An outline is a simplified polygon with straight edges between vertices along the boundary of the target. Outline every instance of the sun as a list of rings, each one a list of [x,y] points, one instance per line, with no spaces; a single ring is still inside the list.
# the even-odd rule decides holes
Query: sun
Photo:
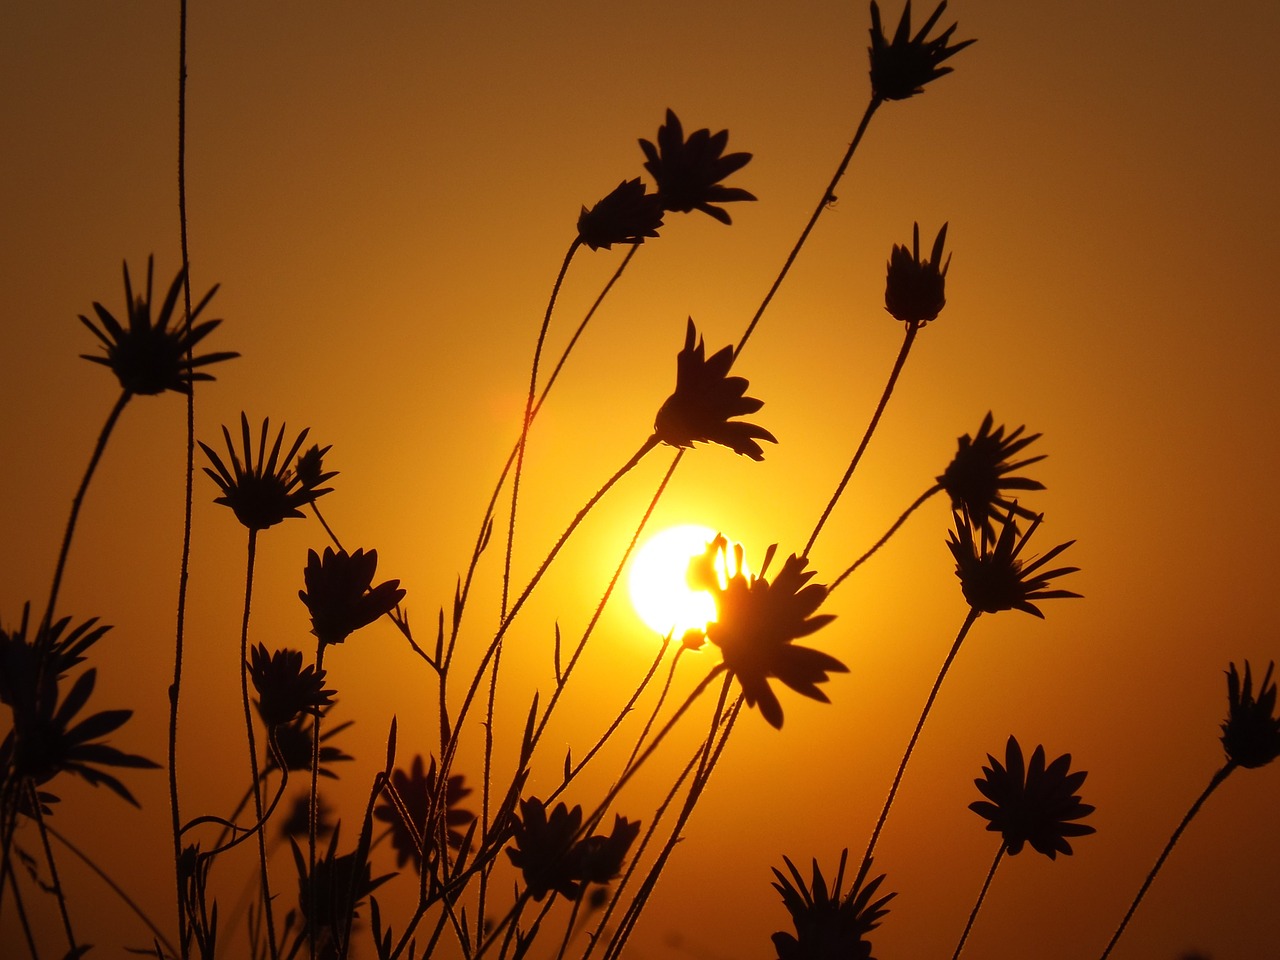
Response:
[[[668,528],[654,535],[641,546],[632,565],[628,583],[630,597],[636,612],[646,625],[663,636],[673,632],[677,639],[690,630],[704,630],[716,617],[715,604],[709,592],[691,588],[687,579],[689,560],[705,552],[718,531],[701,525],[688,524]]]

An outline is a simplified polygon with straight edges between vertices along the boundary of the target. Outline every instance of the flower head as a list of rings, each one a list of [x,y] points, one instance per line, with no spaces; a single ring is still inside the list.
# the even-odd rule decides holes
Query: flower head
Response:
[[[578,900],[583,888],[577,866],[570,855],[576,835],[582,823],[582,808],[576,805],[571,811],[563,802],[557,804],[548,816],[543,802],[534,797],[520,800],[520,815],[514,823],[514,848],[505,850],[512,864],[521,870],[530,896],[540,902],[551,890],[571,900]]]
[[[40,701],[52,702],[57,697],[57,683],[70,669],[83,661],[85,652],[112,628],[108,625],[99,625],[96,617],[85,621],[68,630],[72,618],[66,617],[38,629],[34,637],[27,639],[30,605],[25,603],[19,627],[12,630],[0,629],[0,702],[12,708],[15,712],[34,711]]]
[[[263,643],[251,648],[250,676],[260,698],[257,702],[258,711],[268,728],[288,723],[301,714],[320,715],[322,709],[330,705],[334,691],[324,687],[325,671],[312,665],[303,667],[303,656],[300,651],[288,649],[269,652]]]
[[[264,418],[255,461],[247,417],[241,413],[243,464],[226,427],[222,428],[231,465],[229,469],[215,451],[202,441],[200,445],[213,466],[203,468],[223,493],[213,501],[231,507],[240,523],[251,530],[266,529],[286,519],[304,516],[300,508],[332,490],[318,486],[335,476],[335,472],[320,473],[305,479],[289,467],[309,432],[306,428],[297,436],[286,454],[280,456],[286,427],[281,427],[268,455],[266,447],[270,421]]]
[[[614,827],[609,835],[592,835],[581,840],[577,846],[577,858],[582,878],[586,883],[607,884],[618,876],[630,845],[639,834],[640,821],[630,821],[620,815],[615,815]]]
[[[659,440],[673,446],[688,447],[695,442],[709,442],[721,444],[756,461],[763,460],[763,451],[757,439],[777,443],[776,438],[764,427],[731,418],[757,412],[764,402],[744,395],[749,385],[746,378],[727,375],[734,358],[732,348],[727,346],[707,359],[703,339],[697,336],[693,321],[688,319],[684,346],[677,357],[677,381],[675,390],[658,411],[654,430]]]
[[[1076,792],[1087,777],[1086,771],[1068,773],[1072,757],[1065,753],[1046,766],[1044,748],[1040,744],[1035,748],[1029,766],[1025,764],[1020,746],[1014,737],[1009,736],[1004,766],[988,753],[989,766],[983,766],[983,776],[973,782],[987,799],[970,803],[968,808],[988,821],[987,830],[1001,833],[1008,853],[1016,856],[1028,842],[1038,852],[1054,860],[1059,852],[1069,856],[1073,851],[1067,839],[1095,833],[1095,828],[1077,822],[1093,812],[1096,807],[1082,802]]]
[[[377,564],[377,551],[359,549],[352,554],[326,547],[322,557],[311,549],[304,572],[305,590],[299,591],[299,596],[310,611],[314,634],[323,645],[341,643],[354,631],[375,621],[395,608],[407,592],[399,586],[399,580],[391,580],[372,586]]]
[[[655,194],[649,194],[639,177],[622,183],[589,210],[583,206],[577,223],[579,239],[593,250],[602,248],[609,249],[613,243],[642,244],[646,238],[658,236],[658,228],[663,225],[663,207],[661,198]]]
[[[929,259],[921,260],[919,246],[919,223],[913,225],[913,242],[911,250],[901,245],[894,244],[887,266],[885,302],[887,311],[896,319],[910,325],[922,327],[936,318],[945,305],[945,279],[950,260],[949,254],[945,263],[941,262],[948,224],[944,223],[935,240]]]
[[[891,42],[885,38],[877,2],[871,1],[870,57],[870,73],[873,96],[879,100],[902,100],[922,92],[925,85],[953,70],[939,64],[976,41],[972,39],[948,46],[957,25],[953,24],[934,39],[925,39],[946,8],[946,1],[941,2],[915,35],[911,36],[910,18],[911,6],[908,0]]]
[[[268,755],[268,768],[277,768],[281,759],[288,771],[310,771],[312,764],[313,752],[313,718],[301,712],[292,721],[275,726],[272,730],[275,745],[279,751],[279,759],[273,752]],[[354,758],[340,748],[330,743],[341,732],[352,725],[354,721],[348,720],[338,724],[325,726],[320,735],[320,750],[318,775],[337,780],[337,775],[329,769],[329,765],[337,762],[350,761]]]
[[[1033,602],[1056,598],[1080,598],[1080,594],[1060,589],[1048,589],[1051,582],[1061,576],[1078,571],[1078,567],[1063,567],[1047,570],[1041,569],[1076,541],[1069,541],[1056,546],[1042,556],[1025,563],[1019,556],[1043,518],[1043,514],[1036,516],[1025,533],[1019,536],[1014,519],[1016,506],[1011,506],[994,546],[984,537],[976,541],[972,519],[963,510],[954,513],[955,530],[949,534],[948,546],[956,562],[956,575],[960,579],[963,595],[972,608],[983,613],[995,613],[1005,610],[1018,609],[1043,619],[1043,614]]]
[[[847,893],[840,892],[848,853],[847,848],[842,853],[836,877],[829,890],[815,858],[812,867],[812,883],[807,885],[793,862],[787,857],[783,858],[790,876],[773,867],[776,880],[772,885],[779,893],[795,927],[795,934],[776,932],[772,936],[778,960],[874,960],[871,954],[872,945],[865,939],[888,911],[886,904],[897,895],[893,892],[873,900],[886,875],[881,874],[862,887],[858,878]]]
[[[1015,515],[1031,521],[1035,515],[1004,495],[1005,490],[1042,490],[1045,485],[1032,479],[1010,475],[1015,471],[1044,459],[1044,454],[1012,462],[1014,456],[1039,438],[1040,434],[1022,436],[1025,427],[1021,425],[1006,436],[1004,426],[993,429],[993,415],[988,412],[975,436],[966,434],[959,438],[957,452],[937,482],[949,495],[954,510],[963,511],[982,532],[984,541],[994,541],[995,535],[992,521],[997,507],[1004,512],[1012,510]]]
[[[1246,660],[1243,683],[1233,662],[1227,675],[1229,703],[1228,717],[1222,724],[1221,740],[1229,761],[1246,768],[1260,767],[1280,756],[1280,718],[1276,718],[1277,686],[1271,679],[1275,662],[1270,662],[1254,697],[1250,665]]]
[[[106,347],[106,356],[82,355],[84,359],[109,367],[125,390],[133,394],[154,395],[169,390],[189,394],[192,382],[213,380],[213,375],[194,369],[240,356],[226,351],[189,357],[196,344],[220,324],[221,320],[211,320],[196,324],[195,320],[217,290],[215,285],[192,311],[190,324],[177,324],[171,329],[176,303],[186,275],[185,269],[179,271],[153,321],[152,314],[153,259],[149,257],[146,295],[134,297],[127,262],[123,265],[127,312],[127,328],[97,301],[92,304],[102,328],[83,315],[78,318]]]
[[[444,798],[440,797],[435,758],[425,769],[422,755],[416,755],[408,772],[398,768],[392,772],[391,784],[412,821],[412,829],[404,820],[395,803],[388,799],[381,801],[374,811],[375,819],[391,824],[392,844],[396,852],[397,868],[412,859],[420,871],[424,847],[430,853],[438,849],[440,832],[442,828],[449,847],[460,849],[465,839],[463,830],[476,819],[475,814],[458,805],[473,790],[463,785],[464,777],[459,774],[448,777],[444,787]],[[442,827],[427,819],[433,815],[443,819]]]
[[[773,727],[781,729],[783,718],[782,708],[768,681],[773,677],[802,695],[823,702],[830,702],[816,684],[827,682],[829,672],[847,672],[847,667],[834,657],[815,649],[795,645],[792,641],[811,634],[835,619],[833,614],[813,615],[828,594],[825,586],[807,583],[816,572],[805,570],[807,559],[792,554],[772,582],[764,578],[775,548],[771,546],[759,577],[751,577],[743,571],[740,557],[727,571],[723,584],[716,575],[706,576],[701,584],[709,589],[717,609],[716,619],[707,625],[706,636],[721,649],[726,668],[738,679],[749,707],[758,704],[763,716]],[[727,550],[727,540],[719,535],[699,561],[704,571],[714,564],[715,553]]]
[[[712,135],[707,128],[696,130],[685,139],[681,122],[672,110],[667,109],[665,124],[659,128],[656,145],[645,139],[638,141],[646,157],[644,167],[656,181],[658,195],[665,210],[676,212],[702,211],[725,224],[731,224],[730,214],[713,204],[740,201],[754,201],[757,197],[743,189],[723,186],[719,182],[751,161],[752,154],[744,152],[724,154],[728,136],[727,129]]]

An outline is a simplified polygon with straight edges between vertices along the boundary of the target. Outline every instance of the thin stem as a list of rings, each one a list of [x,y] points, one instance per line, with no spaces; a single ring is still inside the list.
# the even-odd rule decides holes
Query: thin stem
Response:
[[[71,510],[60,549],[47,606],[41,626],[41,632],[52,624],[58,595],[78,517],[86,492],[113,430],[123,410],[133,395],[127,388],[115,402],[98,437],[85,473],[73,499]]]
[[[859,879],[865,874],[871,863],[875,847],[895,797],[902,778],[917,741],[941,686],[953,661],[957,654],[964,639],[981,612],[971,607],[947,655],[929,694],[921,714],[916,724],[893,780],[887,798],[873,830],[859,872]],[[855,884],[852,889],[856,889],[859,884]]]
[[[872,116],[882,101],[874,96],[869,103],[850,143],[833,176],[777,276],[750,322],[734,351],[735,360],[741,352],[786,276],[823,211],[836,199],[834,191],[844,174],[868,126]]]
[[[16,876],[15,875],[12,885],[12,893],[20,924],[30,957],[34,960],[39,960],[39,954]],[[6,871],[8,867],[7,861],[5,867]]]
[[[1148,874],[1121,922],[1101,955],[1100,960],[1105,960],[1110,954],[1164,863],[1185,830],[1208,798],[1238,765],[1233,761],[1229,761],[1214,774],[1208,785],[1191,806],[1175,830]]]
[[[320,758],[320,727],[324,709],[317,709],[312,724],[312,753],[309,788],[308,831],[309,882],[308,887],[310,903],[308,917],[317,917],[315,900],[316,884],[314,880],[316,873],[316,843],[319,813],[318,802],[318,774]],[[326,645],[323,640],[317,640],[316,677],[323,677],[323,655]],[[308,927],[309,954],[313,959],[316,955],[316,924],[310,923]],[[280,760],[280,764],[283,770],[287,765]]]
[[[557,298],[570,264],[581,243],[580,238],[575,237],[565,256],[553,286],[538,335],[531,367],[530,382],[517,450],[515,469],[512,481],[512,491],[502,585],[501,615],[506,617],[518,497],[529,430],[531,425],[537,385],[537,377],[541,354]]]
[[[860,443],[848,467],[810,536],[802,555],[807,557],[824,525],[852,476],[876,428],[894,388],[916,335],[921,325],[912,322],[907,324],[905,337],[881,397]]]
[[[78,948],[71,924],[65,893],[63,889],[50,843],[48,829],[45,823],[37,790],[32,782],[28,787],[29,799],[37,824],[40,837],[50,872],[50,885],[56,898],[63,927],[69,946],[68,956],[73,957],[78,954]]]
[[[912,513],[931,497],[942,490],[941,484],[935,484],[916,499],[899,517],[892,525],[885,534],[849,567],[843,572],[827,587],[828,593],[834,589],[881,548],[898,530],[902,526]]]
[[[953,954],[952,960],[958,960],[968,937],[977,915],[983,903],[988,890],[997,869],[1006,851],[1006,845],[1002,842],[990,867],[957,945]]]

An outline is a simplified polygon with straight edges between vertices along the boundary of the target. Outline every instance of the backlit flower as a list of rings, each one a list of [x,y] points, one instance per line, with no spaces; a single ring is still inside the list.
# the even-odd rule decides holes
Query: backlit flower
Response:
[[[571,900],[579,899],[583,888],[579,869],[571,855],[575,837],[582,823],[582,808],[576,805],[571,811],[563,802],[557,804],[548,816],[543,802],[534,797],[520,800],[520,814],[514,824],[514,847],[505,850],[512,863],[522,871],[528,893],[535,900],[541,901],[551,890]]]
[[[936,318],[945,305],[945,279],[950,259],[949,254],[946,263],[941,262],[948,224],[944,223],[935,240],[929,259],[920,260],[918,223],[913,225],[913,243],[911,249],[894,244],[887,266],[885,302],[887,311],[897,320],[921,327]]]
[[[47,626],[42,626],[31,639],[27,637],[30,607],[25,603],[19,627],[13,630],[0,629],[0,702],[18,711],[34,710],[38,701],[56,699],[58,681],[72,668],[83,661],[85,652],[112,628],[108,625],[99,625],[96,617],[85,621],[68,630],[72,618],[65,617]]]
[[[609,835],[591,835],[580,841],[576,848],[576,856],[582,878],[586,883],[607,884],[618,876],[629,847],[638,835],[640,821],[630,821],[620,815],[615,815],[614,827]]]
[[[1073,851],[1067,839],[1095,833],[1095,828],[1077,822],[1093,812],[1096,807],[1082,802],[1077,792],[1087,775],[1085,771],[1069,772],[1071,756],[1065,753],[1046,766],[1044,747],[1038,744],[1027,766],[1015,737],[1009,736],[1004,766],[988,753],[989,766],[983,766],[983,776],[973,782],[987,799],[970,803],[968,808],[988,821],[987,830],[1001,833],[1007,852],[1012,855],[1019,853],[1028,842],[1034,850],[1054,860],[1059,852],[1069,856]]]
[[[953,24],[934,39],[925,39],[946,8],[946,1],[941,2],[915,35],[911,36],[910,19],[910,0],[906,4],[892,40],[887,40],[882,27],[879,8],[876,2],[871,0],[870,73],[873,96],[880,100],[902,100],[921,92],[926,84],[952,71],[952,67],[944,67],[940,64],[974,42],[973,38],[948,47],[957,25]]]
[[[399,579],[391,580],[372,586],[377,564],[377,551],[359,549],[350,555],[344,550],[335,551],[327,547],[321,556],[311,549],[304,572],[305,589],[298,592],[311,614],[312,632],[323,645],[341,643],[354,631],[375,621],[395,608],[407,592],[399,586]]]
[[[1044,459],[1044,454],[1012,462],[1013,457],[1041,436],[1037,434],[1022,436],[1025,426],[1020,426],[1006,436],[1004,426],[993,429],[993,415],[988,412],[975,436],[966,434],[959,438],[957,452],[937,482],[949,496],[954,510],[965,512],[976,526],[981,528],[984,540],[994,542],[995,534],[992,522],[996,509],[1030,520],[1034,518],[1034,513],[1004,495],[1007,490],[1042,490],[1045,485],[1032,479],[1010,475],[1015,471]]]
[[[1229,705],[1229,713],[1222,725],[1221,741],[1229,761],[1244,768],[1258,768],[1280,756],[1280,718],[1276,718],[1277,686],[1271,679],[1275,662],[1270,662],[1258,687],[1256,699],[1253,690],[1250,664],[1246,660],[1243,683],[1233,662],[1227,674]]]
[[[1043,614],[1033,602],[1056,598],[1080,598],[1080,594],[1060,589],[1048,589],[1052,581],[1064,575],[1078,571],[1079,567],[1061,567],[1045,571],[1043,567],[1074,543],[1070,541],[1057,545],[1041,557],[1025,562],[1019,556],[1043,518],[1042,514],[1035,517],[1025,533],[1019,537],[1011,506],[994,546],[985,538],[975,539],[974,526],[969,516],[962,511],[954,513],[955,528],[949,535],[948,546],[956,562],[956,575],[960,579],[963,595],[972,608],[986,614],[1015,609],[1043,618]]]
[[[280,752],[285,768],[291,771],[310,771],[313,757],[313,718],[303,712],[289,722],[275,726],[272,731],[274,742]],[[332,779],[339,778],[328,766],[334,763],[354,760],[352,756],[330,742],[355,722],[348,720],[335,725],[331,724],[323,727],[320,736],[320,750],[318,775]],[[267,767],[276,769],[279,765],[274,753],[269,753]]]
[[[269,652],[263,643],[251,648],[250,676],[260,698],[257,702],[258,712],[267,726],[272,727],[289,722],[302,713],[318,716],[323,708],[330,705],[334,691],[324,687],[325,671],[312,665],[303,666],[303,656],[300,651],[288,649]]]
[[[216,286],[193,308],[190,326],[177,321],[173,327],[175,307],[185,279],[185,270],[180,270],[153,321],[152,314],[153,259],[148,260],[146,296],[134,296],[127,264],[123,265],[128,325],[121,324],[100,302],[93,303],[101,328],[83,314],[78,318],[106,347],[106,356],[81,355],[84,359],[109,367],[125,390],[133,394],[154,395],[169,390],[189,394],[192,382],[213,380],[213,376],[195,369],[236,357],[239,353],[226,351],[187,357],[196,345],[220,324],[221,320],[211,320],[196,324],[195,320],[217,290]]]
[[[476,819],[475,814],[459,806],[461,800],[473,791],[463,785],[464,775],[456,774],[447,778],[444,798],[439,797],[436,761],[432,758],[429,768],[425,768],[422,756],[416,755],[408,772],[398,768],[392,772],[391,783],[413,822],[413,830],[406,824],[391,799],[384,799],[374,810],[375,819],[391,824],[391,841],[396,852],[397,868],[412,860],[420,870],[423,847],[429,852],[438,848],[439,827],[427,820],[433,811],[443,817],[445,834],[449,847],[459,850],[465,838],[464,829]],[[422,842],[415,841],[414,830]]]
[[[702,585],[708,587],[716,606],[717,618],[707,626],[706,636],[721,649],[726,668],[739,680],[748,706],[758,705],[763,716],[774,728],[782,728],[783,709],[768,682],[772,677],[804,696],[823,702],[830,702],[816,684],[827,682],[829,672],[848,672],[844,664],[830,655],[811,648],[796,645],[791,641],[811,634],[835,619],[833,614],[814,615],[828,593],[825,586],[808,583],[816,571],[806,571],[807,559],[792,554],[772,582],[764,578],[774,550],[771,546],[758,578],[744,574],[740,560],[727,571],[723,585],[717,576],[708,577]],[[720,535],[710,545],[702,561],[714,560],[716,553],[727,549],[726,539]]]
[[[872,960],[872,946],[866,938],[888,911],[886,904],[897,895],[893,892],[876,899],[876,894],[886,875],[881,874],[862,887],[856,886],[844,894],[841,890],[848,851],[842,853],[835,881],[829,890],[815,858],[813,862],[811,884],[807,885],[792,861],[784,856],[790,877],[775,867],[773,887],[781,894],[783,903],[792,919],[796,934],[776,932],[772,936],[778,960]]]
[[[695,442],[709,442],[721,444],[756,461],[763,460],[763,451],[757,439],[777,443],[776,438],[764,427],[731,418],[757,412],[764,402],[744,395],[749,385],[746,378],[727,375],[733,361],[733,349],[727,346],[707,359],[703,339],[697,336],[693,321],[689,318],[684,346],[677,357],[677,381],[674,393],[664,402],[655,419],[655,433],[659,440],[673,446],[688,447]]]
[[[613,243],[639,244],[649,237],[658,237],[658,228],[663,225],[663,208],[661,198],[655,194],[649,194],[640,179],[636,178],[622,183],[589,210],[584,205],[577,223],[579,239],[591,249],[609,249]]]
[[[707,128],[696,130],[685,139],[681,122],[672,110],[667,109],[665,124],[659,128],[656,145],[645,139],[638,141],[646,157],[644,167],[656,181],[658,194],[664,209],[675,212],[702,211],[725,224],[731,224],[730,214],[713,204],[740,201],[754,201],[756,197],[744,189],[720,185],[720,181],[745,166],[753,155],[745,152],[724,154],[729,132],[725,129],[713,135]]]
[[[269,453],[266,449],[269,421],[264,418],[255,459],[247,417],[241,413],[243,463],[226,427],[222,427],[231,466],[227,467],[217,453],[204,442],[199,444],[214,467],[203,468],[223,493],[213,502],[229,506],[243,525],[251,530],[267,529],[285,519],[304,517],[300,508],[332,490],[317,486],[336,475],[332,471],[303,479],[290,466],[309,432],[306,428],[297,436],[286,453],[281,456],[285,427],[281,426]]]

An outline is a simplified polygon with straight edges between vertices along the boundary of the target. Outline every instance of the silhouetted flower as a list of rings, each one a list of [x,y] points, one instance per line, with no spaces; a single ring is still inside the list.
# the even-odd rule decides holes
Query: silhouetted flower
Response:
[[[237,357],[238,353],[225,351],[188,358],[195,345],[220,324],[222,320],[211,320],[196,324],[195,320],[217,290],[215,285],[193,310],[189,327],[180,321],[170,330],[175,308],[185,277],[185,269],[178,272],[153,322],[151,314],[153,258],[148,259],[146,296],[134,297],[127,262],[123,265],[127,310],[127,328],[97,301],[93,305],[102,329],[82,314],[79,319],[106,346],[107,356],[81,355],[85,359],[109,367],[125,390],[133,394],[154,395],[170,390],[190,394],[192,381],[214,379],[210,373],[196,372],[195,368]]]
[[[1018,557],[1043,518],[1042,514],[1035,517],[1026,532],[1019,537],[1014,520],[1015,508],[1011,506],[994,547],[983,537],[981,544],[975,539],[973,521],[962,511],[954,513],[955,530],[949,534],[948,546],[956,562],[956,575],[960,579],[963,595],[972,608],[987,614],[1015,608],[1043,619],[1043,613],[1031,602],[1055,598],[1079,598],[1080,594],[1065,590],[1046,588],[1058,577],[1078,571],[1079,567],[1063,567],[1043,571],[1045,565],[1073,544],[1074,540],[1057,545],[1045,554],[1026,564]]]
[[[312,632],[322,644],[341,644],[352,632],[375,621],[395,608],[407,592],[400,588],[398,579],[371,586],[377,564],[377,551],[360,549],[351,554],[326,547],[322,557],[311,549],[304,572],[305,589],[298,592],[311,614]]]
[[[230,470],[214,450],[203,442],[199,444],[214,467],[203,468],[224,494],[213,501],[231,507],[240,522],[251,530],[266,529],[286,519],[304,516],[300,507],[331,491],[317,486],[336,475],[332,472],[309,476],[306,481],[289,467],[309,432],[306,428],[296,437],[287,453],[281,456],[285,427],[281,426],[269,454],[266,449],[269,421],[264,418],[256,459],[253,454],[247,417],[241,413],[243,464],[239,458],[228,430],[222,427],[231,465]]]
[[[507,848],[506,852],[513,865],[522,871],[528,893],[535,900],[541,901],[549,891],[554,891],[571,900],[576,900],[583,890],[579,868],[571,856],[575,836],[582,824],[582,808],[575,805],[571,812],[563,802],[556,804],[548,818],[543,802],[535,798],[520,799],[520,815],[514,822],[514,848]]]
[[[85,652],[112,628],[108,625],[99,625],[96,617],[92,618],[67,631],[72,618],[66,617],[38,630],[33,638],[27,639],[30,605],[24,604],[22,618],[16,630],[0,629],[0,702],[11,707],[16,711],[33,710],[41,698],[56,698],[57,681],[70,669],[83,661]]]
[[[299,714],[293,721],[275,726],[272,731],[274,740],[280,751],[286,768],[291,771],[310,771],[313,752],[313,719],[306,714]],[[337,775],[327,768],[335,762],[351,761],[353,757],[329,742],[355,722],[348,720],[339,724],[323,727],[320,737],[320,759],[319,775],[337,780]],[[269,754],[267,767],[272,768],[278,766],[274,754]]]
[[[664,209],[675,212],[702,211],[725,224],[731,224],[730,214],[713,204],[740,201],[753,201],[757,197],[743,189],[723,186],[719,182],[751,161],[752,154],[744,152],[724,154],[728,136],[727,129],[712,135],[707,128],[696,130],[685,140],[681,123],[673,111],[667,109],[665,125],[659,127],[656,145],[645,139],[638,141],[646,157],[644,167],[656,181],[658,194]]]
[[[609,249],[613,243],[639,244],[649,237],[658,237],[658,228],[663,225],[663,207],[661,199],[657,194],[649,194],[639,177],[622,183],[589,210],[583,206],[577,223],[579,239],[593,250],[602,248]]]
[[[99,767],[155,768],[159,765],[141,756],[125,753],[99,740],[123,725],[132,715],[131,709],[101,711],[74,723],[75,717],[86,704],[96,682],[96,670],[90,668],[77,678],[58,706],[54,696],[39,697],[29,708],[14,709],[13,727],[0,745],[0,769],[10,777],[40,785],[62,772],[77,775],[93,786],[103,785],[133,805],[140,805],[121,781]]]
[[[303,656],[300,651],[288,649],[269,652],[263,643],[251,648],[250,677],[261,699],[257,703],[258,711],[266,726],[271,727],[290,722],[302,713],[318,716],[322,708],[330,705],[334,691],[324,688],[326,672],[311,665],[303,666]]]
[[[1071,754],[1061,755],[1046,767],[1044,747],[1039,745],[1035,748],[1029,766],[1025,765],[1021,749],[1015,737],[1009,736],[1004,766],[988,753],[989,766],[983,766],[984,776],[973,782],[987,799],[969,804],[969,809],[988,821],[987,830],[1001,833],[1007,853],[1016,856],[1027,842],[1038,852],[1054,860],[1059,852],[1069,856],[1073,851],[1066,838],[1084,836],[1095,832],[1095,828],[1077,822],[1093,812],[1096,807],[1082,802],[1076,792],[1087,777],[1085,770],[1069,774]]]
[[[1280,756],[1280,719],[1275,716],[1277,697],[1277,684],[1271,680],[1275,662],[1270,662],[1259,685],[1256,700],[1253,691],[1250,664],[1246,660],[1243,683],[1233,662],[1227,675],[1229,703],[1228,716],[1222,724],[1221,740],[1229,761],[1241,767],[1258,768]]]
[[[576,854],[582,878],[586,883],[607,884],[617,877],[620,872],[628,850],[639,833],[640,821],[630,821],[620,815],[615,815],[614,827],[609,835],[592,835],[580,841],[576,848]]]
[[[304,488],[315,488],[337,475],[337,471],[325,472],[323,468],[323,457],[331,449],[331,445],[322,448],[318,445],[313,445],[303,453],[299,454],[295,466],[295,475]]]
[[[308,838],[310,833],[310,793],[300,793],[294,800],[287,817],[280,821],[279,830],[281,838]],[[321,795],[317,795],[317,819],[316,838],[329,837],[336,827],[331,817],[332,811]]]
[[[345,948],[360,905],[365,898],[395,874],[386,874],[373,879],[367,858],[358,856],[358,850],[341,856],[336,854],[339,832],[335,828],[324,856],[316,861],[314,876],[309,874],[308,858],[296,842],[290,839],[299,880],[299,902],[304,923],[299,943],[306,943],[310,937],[315,936],[317,948],[316,956],[327,960],[347,955]]]
[[[887,311],[897,320],[920,327],[935,319],[945,305],[945,279],[950,260],[949,254],[946,263],[941,263],[948,223],[944,223],[935,240],[929,259],[921,261],[919,247],[919,223],[913,225],[913,242],[911,250],[897,244],[893,246],[887,268],[885,302]]]
[[[804,696],[823,702],[830,701],[816,685],[827,681],[829,672],[848,672],[844,664],[828,654],[791,643],[795,639],[810,635],[836,618],[832,614],[813,615],[828,594],[825,585],[807,584],[815,572],[805,570],[807,559],[793,555],[788,558],[772,583],[764,578],[775,548],[770,546],[759,577],[749,577],[742,569],[741,557],[727,572],[723,586],[716,575],[708,578],[699,585],[708,588],[716,605],[717,619],[707,625],[707,637],[721,649],[726,668],[739,680],[748,706],[759,705],[762,715],[774,728],[782,727],[783,711],[767,680],[774,678]],[[703,562],[714,562],[715,553],[728,549],[726,539],[719,535],[709,546]]]
[[[391,783],[404,806],[426,850],[433,851],[438,847],[438,826],[427,821],[434,808],[437,815],[443,816],[448,845],[456,850],[462,846],[465,836],[461,830],[476,819],[475,814],[458,806],[462,799],[473,791],[463,785],[464,776],[458,773],[447,778],[443,803],[438,795],[436,759],[425,770],[422,755],[416,755],[408,773],[398,767],[392,772]],[[403,820],[391,799],[384,799],[374,810],[375,819],[391,824],[392,845],[396,852],[397,867],[401,867],[411,859],[420,871],[423,846],[415,841],[414,832]]]
[[[688,319],[684,348],[677,355],[677,381],[675,391],[663,404],[655,419],[655,433],[659,440],[673,446],[688,447],[695,442],[709,442],[721,444],[756,461],[763,460],[763,451],[757,439],[777,442],[775,437],[763,427],[731,418],[757,412],[763,405],[763,401],[744,396],[749,384],[746,378],[727,375],[733,361],[733,349],[727,346],[707,359],[703,339],[697,336],[693,321]]]
[[[1011,462],[1013,457],[1041,436],[1037,434],[1022,436],[1025,427],[1021,425],[1006,436],[1004,426],[993,429],[993,415],[988,411],[975,437],[966,434],[958,439],[958,451],[937,482],[949,496],[954,510],[963,511],[982,532],[984,541],[994,541],[995,535],[992,523],[996,508],[1030,520],[1035,518],[1033,512],[1003,495],[1006,490],[1044,490],[1043,483],[1024,477],[1009,476],[1012,472],[1044,459],[1046,454]]]
[[[791,860],[783,856],[790,878],[774,867],[775,880],[772,885],[781,894],[784,905],[791,916],[796,933],[777,932],[771,935],[779,960],[874,960],[866,936],[879,925],[881,919],[888,911],[886,904],[897,895],[891,893],[873,900],[886,875],[881,874],[862,887],[855,886],[844,895],[841,890],[848,851],[842,853],[835,881],[829,891],[817,862],[813,860],[812,883],[808,886]]]
[[[946,2],[941,2],[915,35],[911,37],[910,18],[910,0],[906,3],[892,41],[888,41],[883,32],[878,4],[871,0],[870,73],[873,96],[880,100],[902,100],[921,92],[926,84],[950,72],[954,68],[938,66],[944,61],[973,43],[973,39],[947,46],[957,25],[953,24],[937,37],[926,39],[928,33],[938,21],[946,7]]]

